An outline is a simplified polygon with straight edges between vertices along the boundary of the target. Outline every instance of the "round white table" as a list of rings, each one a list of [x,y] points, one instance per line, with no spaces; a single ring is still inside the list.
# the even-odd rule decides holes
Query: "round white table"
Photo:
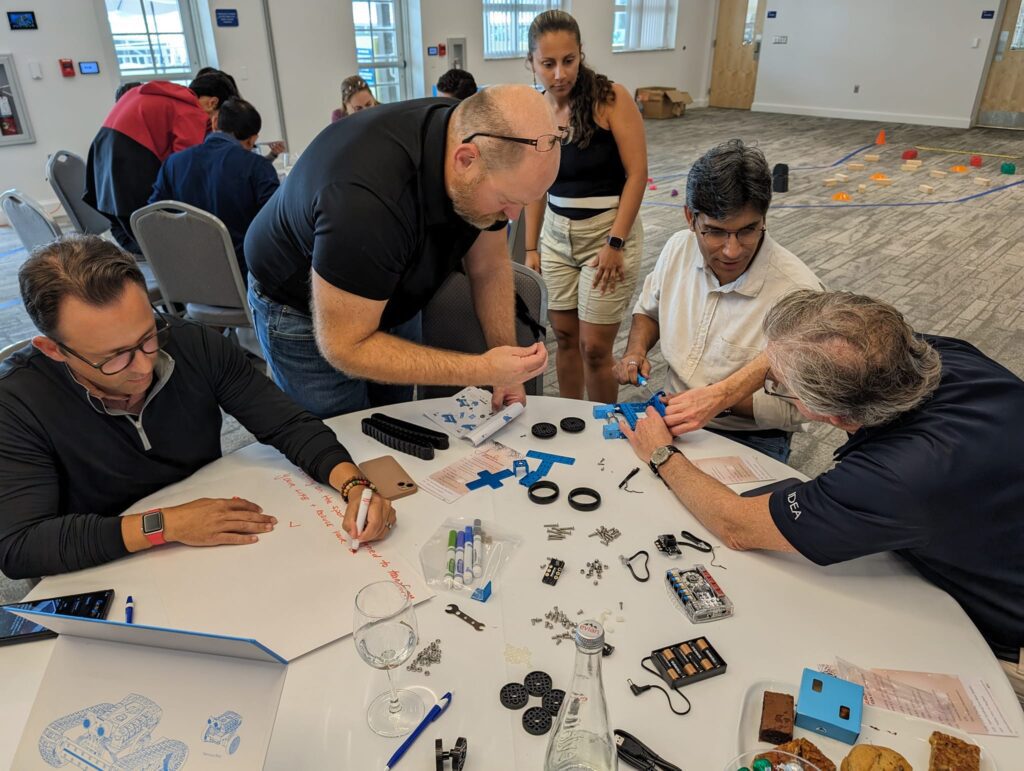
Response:
[[[523,453],[531,449],[576,458],[573,466],[557,465],[548,477],[563,490],[558,502],[543,506],[529,502],[526,489],[509,478],[500,489],[476,489],[449,506],[424,491],[396,502],[399,522],[388,542],[417,567],[420,548],[445,518],[477,517],[520,536],[523,542],[494,584],[494,594],[485,605],[470,599],[467,592],[441,592],[416,607],[421,641],[441,640],[443,662],[430,666],[430,677],[398,669],[398,684],[454,692],[452,707],[426,731],[396,768],[433,769],[435,737],[449,748],[460,735],[469,739],[468,769],[539,769],[548,738],[529,736],[521,726],[522,712],[504,709],[497,698],[501,686],[539,668],[551,674],[555,687],[568,688],[575,646],[550,639],[557,631],[530,622],[557,606],[574,619],[606,617],[607,639],[616,649],[602,664],[612,726],[632,733],[681,768],[716,771],[738,752],[737,726],[745,694],[755,681],[772,680],[798,685],[803,668],[843,658],[866,668],[917,670],[986,678],[1009,723],[1024,736],[1024,717],[994,656],[958,605],[891,555],[878,555],[823,569],[796,555],[729,551],[706,531],[635,456],[625,440],[604,440],[590,403],[534,396],[523,415],[494,438]],[[377,737],[366,726],[365,705],[386,687],[385,677],[359,660],[350,639],[342,638],[290,663],[266,762],[266,769],[379,768],[402,741]],[[684,548],[683,557],[670,561],[653,547],[655,536],[685,529],[714,543],[720,568],[709,568],[736,606],[733,618],[693,626],[668,597],[663,578],[666,568],[711,563],[711,556]],[[684,688],[693,705],[688,717],[671,715],[661,694],[651,691],[634,698],[625,681],[656,682],[640,668],[640,659],[656,648],[705,635],[729,664],[727,673]],[[54,642],[47,641],[0,648],[4,685],[0,700],[0,767],[9,766]],[[357,460],[392,453],[417,481],[475,450],[458,439],[429,462],[391,451],[360,433],[361,412],[328,421]],[[47,578],[32,592],[33,597],[57,596],[103,583],[121,593],[146,577],[146,554],[84,572]],[[727,439],[699,431],[676,442],[692,458],[753,453]],[[974,736],[1004,771],[1019,768],[1024,752],[1022,738]],[[586,430],[541,441],[530,434],[531,424],[569,416],[585,418]],[[565,499],[575,486],[590,486],[602,494],[601,508],[589,513],[572,510]],[[650,552],[650,582],[638,584],[618,560],[643,548]],[[386,414],[427,425],[428,401],[388,407]],[[235,480],[255,448],[246,448],[213,464]],[[565,560],[564,574],[555,587],[540,582],[549,556]],[[487,627],[481,633],[443,611],[453,601]],[[597,587],[579,571],[597,558],[609,566]],[[587,535],[600,526],[620,529],[622,536],[608,546]],[[565,541],[547,541],[545,523],[577,528]],[[759,461],[780,479],[794,471],[762,455]],[[638,465],[640,470],[629,483],[632,494],[617,487],[626,474]],[[301,593],[302,575],[281,575]],[[236,482],[224,495],[239,494]]]

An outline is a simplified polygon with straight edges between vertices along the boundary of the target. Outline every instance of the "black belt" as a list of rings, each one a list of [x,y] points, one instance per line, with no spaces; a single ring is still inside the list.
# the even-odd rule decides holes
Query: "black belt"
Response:
[[[390,417],[381,413],[375,413],[362,420],[362,432],[393,449],[426,460],[434,459],[434,449],[447,449],[449,444],[448,435],[418,425]]]

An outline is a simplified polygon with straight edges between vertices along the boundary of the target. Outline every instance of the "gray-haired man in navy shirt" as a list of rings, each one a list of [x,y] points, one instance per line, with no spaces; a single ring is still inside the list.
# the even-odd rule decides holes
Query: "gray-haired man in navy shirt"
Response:
[[[961,605],[1001,661],[1018,695],[1024,703],[1024,486],[1020,467],[1024,452],[1024,381],[967,343],[951,338],[915,334],[895,307],[851,293],[799,290],[780,300],[765,318],[766,353],[725,382],[695,395],[688,415],[641,420],[635,432],[624,429],[639,457],[648,462],[695,517],[732,548],[796,551],[822,566],[884,551],[895,551],[929,581],[951,594]],[[807,418],[848,431],[849,441],[836,451],[837,466],[813,480],[755,497],[741,497],[697,469],[673,446],[669,422],[690,431],[724,408],[759,389],[790,402]]]

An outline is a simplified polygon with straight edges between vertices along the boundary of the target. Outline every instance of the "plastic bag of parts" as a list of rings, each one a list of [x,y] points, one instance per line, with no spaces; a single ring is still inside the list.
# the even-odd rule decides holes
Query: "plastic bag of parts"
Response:
[[[485,587],[488,581],[493,581],[492,591],[498,591],[500,573],[522,543],[520,537],[492,525],[491,520],[480,520],[480,555],[476,554],[474,537],[473,565],[467,563],[467,548],[463,548],[461,581],[455,580],[454,573],[458,570],[457,555],[455,569],[449,573],[449,561],[451,557],[449,542],[451,532],[462,533],[464,542],[467,526],[472,531],[475,520],[467,518],[453,518],[445,520],[424,544],[419,553],[422,571],[427,584],[434,590],[449,590],[459,593],[471,593],[476,589]]]

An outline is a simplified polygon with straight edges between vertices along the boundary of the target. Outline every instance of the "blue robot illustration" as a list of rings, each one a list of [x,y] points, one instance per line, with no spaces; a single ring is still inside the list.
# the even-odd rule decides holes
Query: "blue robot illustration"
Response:
[[[158,704],[140,694],[130,694],[116,704],[100,703],[65,716],[50,723],[39,738],[39,752],[44,761],[54,767],[70,766],[91,771],[175,771],[183,766],[188,756],[188,746],[181,741],[167,738],[154,739],[152,733],[162,717],[162,710]]]
[[[218,716],[208,718],[207,725],[203,737],[204,742],[216,744],[226,747],[229,755],[235,753],[240,743],[240,738],[237,734],[242,722],[241,716],[234,711],[228,710]]]

